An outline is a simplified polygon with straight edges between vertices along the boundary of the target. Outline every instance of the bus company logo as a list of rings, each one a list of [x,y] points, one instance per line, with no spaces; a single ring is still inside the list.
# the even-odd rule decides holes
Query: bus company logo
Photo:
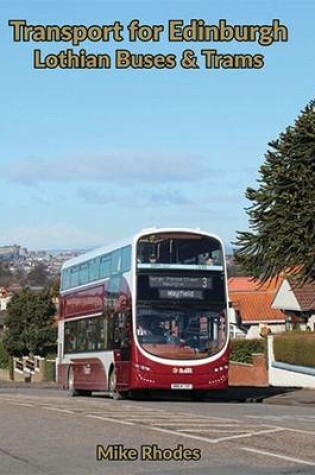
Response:
[[[87,365],[84,365],[83,369],[83,373],[86,375],[92,374],[91,373],[91,368],[90,364],[85,364]]]
[[[172,369],[172,373],[175,374],[192,374],[193,372],[192,368],[190,367],[183,368],[173,367]]]

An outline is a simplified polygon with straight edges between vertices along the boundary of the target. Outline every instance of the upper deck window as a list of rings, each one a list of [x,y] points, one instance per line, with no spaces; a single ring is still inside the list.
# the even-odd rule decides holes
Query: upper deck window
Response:
[[[138,242],[137,251],[137,260],[138,264],[175,264],[189,266],[223,266],[223,256],[221,243],[216,239],[212,237],[202,235],[186,233],[178,233],[165,233],[151,234],[141,237]]]
[[[112,258],[111,273],[114,275],[120,272],[121,268],[122,253],[121,249],[116,251],[112,253]]]
[[[122,272],[126,272],[130,270],[131,266],[131,246],[127,246],[122,249],[121,262],[121,270]]]
[[[103,254],[76,265],[63,269],[62,273],[61,286],[62,290],[66,290],[93,282],[111,277],[123,273],[129,272],[131,268],[131,246],[125,246],[125,247]]]
[[[79,266],[74,266],[70,271],[70,286],[73,287],[78,286],[79,284]]]
[[[102,256],[100,259],[100,274],[99,272],[100,278],[105,278],[109,276],[110,275],[111,267],[111,254],[109,254]]]

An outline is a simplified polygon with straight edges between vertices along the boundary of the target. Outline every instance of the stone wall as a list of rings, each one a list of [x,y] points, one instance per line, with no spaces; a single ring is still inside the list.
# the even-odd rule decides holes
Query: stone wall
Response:
[[[11,381],[11,379],[10,370],[8,369],[0,369],[0,381]]]
[[[231,361],[229,368],[229,386],[243,386],[266,387],[269,385],[268,380],[268,372],[265,357],[263,354],[255,354],[252,356],[253,362],[252,364],[240,363]]]

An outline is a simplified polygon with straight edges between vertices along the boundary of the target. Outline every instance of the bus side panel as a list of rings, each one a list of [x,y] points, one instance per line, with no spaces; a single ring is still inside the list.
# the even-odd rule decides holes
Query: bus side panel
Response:
[[[104,299],[104,285],[99,285],[91,288],[69,293],[61,298],[61,304],[62,318],[65,319],[78,316],[87,316],[91,314],[95,314],[103,311]]]
[[[128,390],[130,385],[130,351],[127,347],[126,349],[123,348],[118,350],[114,350],[114,358],[116,370],[116,379],[117,377],[116,386],[116,390],[121,391]]]
[[[85,358],[83,359],[73,359],[71,362],[71,367],[73,368],[74,378],[74,383],[75,389],[90,390],[107,391],[107,377],[105,373],[104,367],[102,363],[99,359],[95,358]]]
[[[57,385],[58,389],[67,389],[68,387],[68,380],[69,364],[59,363],[57,367]]]
[[[132,321],[131,298],[130,288],[127,280],[122,276],[119,286],[119,294],[117,297],[115,309],[114,350],[114,359],[116,371],[116,389],[119,391],[125,391],[129,389],[130,383],[131,352],[132,344]]]

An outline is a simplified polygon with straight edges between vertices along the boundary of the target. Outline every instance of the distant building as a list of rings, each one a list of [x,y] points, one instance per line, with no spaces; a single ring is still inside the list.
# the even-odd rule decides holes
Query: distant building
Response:
[[[3,261],[15,261],[19,259],[20,246],[14,245],[10,246],[4,246],[0,247],[0,262]]]
[[[7,289],[3,287],[0,287],[0,311],[5,311],[7,307],[7,305],[10,300],[12,296],[11,293],[9,293]]]

